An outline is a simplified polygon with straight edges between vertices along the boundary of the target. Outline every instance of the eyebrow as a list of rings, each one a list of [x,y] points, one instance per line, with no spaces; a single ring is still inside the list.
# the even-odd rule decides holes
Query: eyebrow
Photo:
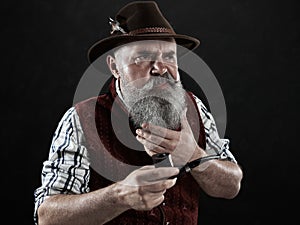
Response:
[[[155,51],[147,50],[143,50],[141,51],[136,52],[139,54],[156,54],[156,52]],[[172,51],[164,52],[163,51],[163,55],[175,55],[176,54],[175,51],[171,50]]]
[[[175,51],[171,50],[171,51],[163,53],[163,55],[170,55],[168,56],[172,55],[175,55],[176,54]]]
[[[137,54],[140,55],[149,54],[153,54],[155,53],[150,50],[140,50],[142,51],[138,51]]]

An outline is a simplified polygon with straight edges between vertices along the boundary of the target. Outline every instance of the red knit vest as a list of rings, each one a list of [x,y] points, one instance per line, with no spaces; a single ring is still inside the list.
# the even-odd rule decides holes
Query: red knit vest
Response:
[[[106,94],[91,98],[76,104],[75,108],[79,116],[80,121],[86,140],[85,144],[89,152],[89,156],[91,161],[89,187],[91,191],[106,187],[115,182],[123,179],[131,172],[140,166],[153,164],[150,156],[143,150],[143,146],[135,139],[135,129],[130,121],[125,107],[115,92],[115,80],[113,79],[110,85],[110,92]],[[128,210],[107,223],[107,225],[156,225],[160,224],[183,225],[198,225],[198,204],[200,191],[197,183],[190,174],[186,174],[177,180],[176,184],[165,193],[165,202],[149,211],[144,211]],[[191,93],[187,92],[188,99],[190,100],[188,105],[187,118],[200,147],[205,148],[205,134],[203,124],[195,101]]]

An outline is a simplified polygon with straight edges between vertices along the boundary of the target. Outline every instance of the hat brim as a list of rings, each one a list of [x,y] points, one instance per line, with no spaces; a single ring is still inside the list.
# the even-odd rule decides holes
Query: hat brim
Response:
[[[160,33],[158,34],[154,34],[132,35],[125,35],[111,36],[98,41],[90,47],[87,53],[87,55],[89,63],[92,63],[98,58],[112,49],[125,44],[136,41],[147,40],[162,40],[165,38],[174,38],[176,42],[176,44],[182,46],[187,49],[192,51],[193,50],[199,46],[200,42],[199,40],[193,37],[185,35],[177,34],[164,34]]]

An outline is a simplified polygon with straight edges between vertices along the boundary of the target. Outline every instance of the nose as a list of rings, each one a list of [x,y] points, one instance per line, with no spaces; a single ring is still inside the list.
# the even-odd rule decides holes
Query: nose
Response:
[[[167,68],[163,62],[158,60],[156,60],[155,62],[154,60],[151,70],[151,75],[160,76],[166,73],[167,72]]]

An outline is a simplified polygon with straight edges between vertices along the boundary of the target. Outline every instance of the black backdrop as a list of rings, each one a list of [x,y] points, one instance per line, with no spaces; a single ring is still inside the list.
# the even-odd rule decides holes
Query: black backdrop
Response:
[[[227,108],[227,128],[225,136],[231,138],[231,148],[244,171],[244,177],[240,194],[233,200],[214,199],[204,195],[200,205],[200,224],[207,225],[224,223],[250,225],[271,224],[275,221],[285,224],[296,224],[297,213],[291,205],[298,195],[297,185],[298,173],[298,128],[299,80],[298,76],[299,64],[299,26],[298,7],[295,0],[278,1],[264,0],[231,0],[225,1],[209,0],[187,0],[183,1],[166,0],[158,2],[160,7],[177,32],[191,35],[201,39],[201,46],[195,51],[209,66],[216,76],[223,91]],[[30,0],[28,1],[6,1],[2,6],[2,64],[2,82],[1,139],[4,158],[4,193],[8,201],[6,205],[8,219],[13,220],[7,224],[32,224],[33,200],[33,190],[39,186],[42,161],[46,159],[52,135],[61,116],[72,104],[74,92],[80,78],[88,66],[86,51],[97,39],[106,35],[109,30],[107,23],[109,16],[113,16],[127,1],[116,0],[104,1],[98,0],[80,1]]]

